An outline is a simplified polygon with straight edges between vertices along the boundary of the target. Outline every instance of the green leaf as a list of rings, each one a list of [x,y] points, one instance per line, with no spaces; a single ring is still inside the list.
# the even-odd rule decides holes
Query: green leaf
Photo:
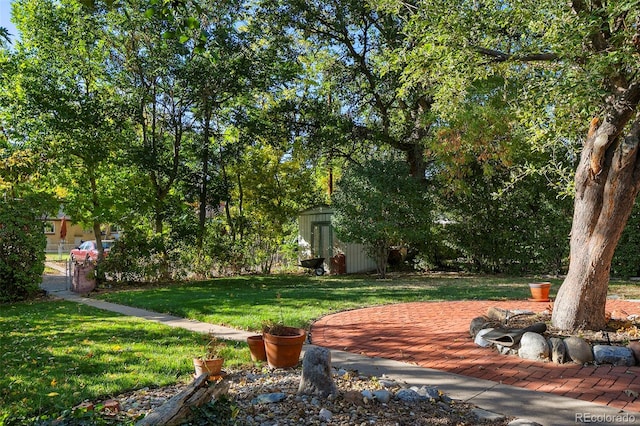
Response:
[[[186,20],[186,25],[189,29],[193,29],[197,28],[200,24],[200,23],[196,18],[192,17],[188,17]]]

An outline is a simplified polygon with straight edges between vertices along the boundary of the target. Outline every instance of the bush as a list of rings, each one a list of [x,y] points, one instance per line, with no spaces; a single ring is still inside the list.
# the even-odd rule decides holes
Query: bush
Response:
[[[184,274],[179,261],[179,250],[169,246],[169,238],[162,235],[148,235],[145,231],[138,229],[127,230],[125,236],[118,240],[103,263],[104,272],[108,278],[128,282],[155,282],[181,278]]]
[[[422,247],[430,240],[432,204],[428,196],[427,189],[421,182],[410,175],[408,166],[404,160],[388,155],[379,158],[371,158],[359,165],[355,164],[346,169],[332,197],[333,206],[335,210],[332,223],[339,238],[343,241],[363,244],[371,258],[375,260],[380,277],[385,277],[390,247],[396,246]]]
[[[560,274],[566,270],[569,245],[568,240],[571,224],[571,199],[558,199],[548,186],[543,178],[535,175],[524,178],[513,187],[499,196],[494,196],[508,179],[506,173],[487,176],[479,175],[467,191],[460,191],[448,198],[444,208],[453,220],[441,227],[442,243],[461,254],[458,265],[466,271],[488,273],[502,273],[516,275],[539,274],[543,273]]]
[[[640,275],[640,206],[636,205],[626,225],[616,249],[612,262],[611,269],[611,275],[619,277],[635,277]]]
[[[0,303],[11,302],[28,299],[39,293],[39,287],[44,269],[46,238],[43,232],[43,222],[37,218],[37,214],[30,207],[28,202],[23,200],[1,200],[0,205]]]

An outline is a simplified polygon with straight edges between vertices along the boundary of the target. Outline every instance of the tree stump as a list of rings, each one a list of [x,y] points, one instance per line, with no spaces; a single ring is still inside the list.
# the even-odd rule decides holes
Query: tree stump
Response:
[[[298,392],[300,394],[313,395],[324,398],[337,394],[337,388],[333,380],[331,372],[331,354],[328,349],[315,346],[311,346],[305,353],[303,360],[302,376]]]

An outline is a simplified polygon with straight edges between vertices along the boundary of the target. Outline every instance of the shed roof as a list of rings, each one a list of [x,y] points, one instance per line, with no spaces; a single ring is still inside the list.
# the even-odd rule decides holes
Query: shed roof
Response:
[[[323,214],[331,214],[334,212],[333,208],[328,205],[324,204],[322,205],[318,205],[304,210],[299,213],[300,216],[308,215]]]

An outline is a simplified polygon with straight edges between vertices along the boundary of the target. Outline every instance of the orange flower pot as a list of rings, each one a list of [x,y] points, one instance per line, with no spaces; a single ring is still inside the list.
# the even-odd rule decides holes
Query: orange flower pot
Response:
[[[195,376],[196,378],[205,373],[209,373],[209,380],[216,380],[222,376],[222,367],[224,360],[223,358],[207,359],[204,360],[200,358],[193,358],[193,360],[195,371]]]
[[[530,283],[529,285],[532,297],[530,301],[546,302],[550,301],[549,297],[549,293],[551,285],[551,282],[542,282],[540,283]]]
[[[289,327],[284,327],[283,333],[276,335],[266,333],[263,335],[268,365],[273,368],[287,368],[294,367],[298,364],[303,344],[306,338],[306,330]]]
[[[267,361],[267,357],[266,353],[264,340],[262,335],[256,335],[254,336],[249,336],[247,339],[252,361],[256,362],[257,361]]]

